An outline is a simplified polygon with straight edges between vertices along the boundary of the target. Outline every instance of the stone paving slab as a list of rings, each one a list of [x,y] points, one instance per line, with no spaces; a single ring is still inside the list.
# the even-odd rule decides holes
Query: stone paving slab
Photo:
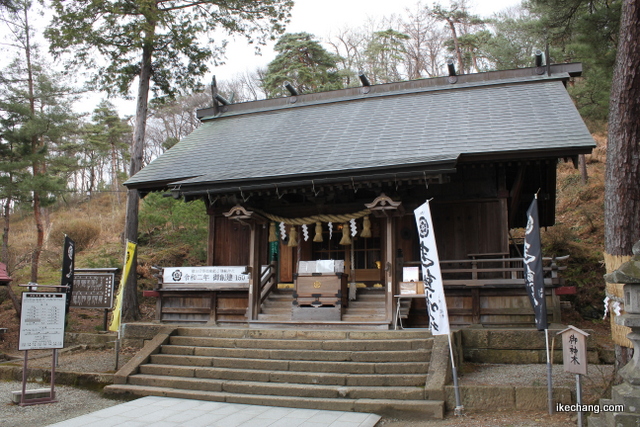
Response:
[[[147,396],[85,415],[50,425],[49,427],[65,427],[88,426],[97,427],[120,426],[149,426],[174,427],[178,426],[203,427],[289,427],[300,426],[333,427],[373,427],[381,419],[378,415],[367,413],[304,409],[205,401],[153,396]]]

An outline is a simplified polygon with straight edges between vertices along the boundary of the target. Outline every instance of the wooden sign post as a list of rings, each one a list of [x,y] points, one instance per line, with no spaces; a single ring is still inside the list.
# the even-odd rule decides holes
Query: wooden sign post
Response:
[[[581,405],[582,407],[581,375],[587,375],[587,348],[586,341],[589,334],[569,324],[568,328],[558,333],[562,337],[563,353],[563,363],[565,372],[576,373],[576,391],[577,403],[578,427],[583,426]]]

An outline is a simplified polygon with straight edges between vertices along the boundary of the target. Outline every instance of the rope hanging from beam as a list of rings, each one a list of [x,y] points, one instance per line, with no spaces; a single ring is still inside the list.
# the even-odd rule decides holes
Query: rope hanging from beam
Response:
[[[272,221],[286,223],[284,224],[299,226],[305,224],[312,224],[318,222],[326,222],[344,223],[348,222],[352,219],[359,219],[372,213],[369,209],[366,209],[361,211],[349,214],[342,214],[338,215],[326,214],[316,215],[300,218],[288,218],[270,214],[261,211],[257,211],[263,216]]]

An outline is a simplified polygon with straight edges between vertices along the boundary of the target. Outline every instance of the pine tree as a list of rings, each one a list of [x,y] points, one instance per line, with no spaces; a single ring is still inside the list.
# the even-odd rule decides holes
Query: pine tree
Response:
[[[266,0],[262,1],[236,0],[194,1],[184,0],[169,1],[155,0],[119,0],[101,1],[85,0],[73,1],[53,0],[54,17],[47,31],[52,51],[57,54],[72,52],[75,65],[90,66],[96,68],[93,81],[95,87],[109,92],[127,95],[134,80],[138,81],[135,124],[129,172],[131,177],[142,168],[149,95],[150,89],[157,95],[164,94],[174,98],[183,89],[197,87],[201,76],[208,72],[208,62],[220,60],[225,46],[224,40],[216,40],[214,31],[219,30],[227,33],[245,35],[249,43],[264,44],[267,39],[283,32],[283,23],[287,21],[293,0]],[[128,281],[123,301],[123,321],[139,319],[136,274],[136,269],[132,268],[130,278],[123,278],[123,282]],[[137,242],[139,197],[136,189],[128,189],[125,225],[125,239]],[[106,65],[101,65],[96,57],[106,60]]]
[[[58,83],[61,77],[50,72],[38,55],[37,47],[33,43],[33,29],[30,23],[31,1],[13,1],[14,9],[7,11],[4,21],[10,26],[17,57],[4,71],[0,108],[3,116],[2,133],[13,159],[6,174],[11,177],[11,199],[29,201],[33,208],[36,231],[36,242],[32,253],[30,281],[37,282],[39,261],[44,243],[46,209],[55,199],[56,195],[65,189],[69,171],[74,167],[75,158],[68,153],[73,151],[74,142],[68,137],[77,129],[76,119],[71,112],[69,95],[72,89]],[[17,169],[21,165],[26,165],[26,171],[24,167]]]
[[[640,0],[624,0],[622,10],[619,39],[611,93],[605,179],[605,260],[608,273],[614,270],[633,256],[632,247],[640,238],[640,72]],[[625,352],[617,348],[618,357]],[[624,355],[621,362],[626,362]]]
[[[342,78],[338,72],[337,62],[339,58],[322,47],[318,41],[314,40],[314,36],[307,33],[284,34],[275,45],[274,50],[278,53],[275,59],[268,64],[264,80],[264,87],[269,97],[276,97],[288,94],[287,90],[282,85],[288,81],[299,93],[324,91],[343,88]]]
[[[539,26],[536,31],[540,34],[544,34],[552,50],[551,60],[556,63],[565,62],[582,62],[584,67],[583,78],[576,82],[569,90],[582,116],[591,128],[603,128],[609,112],[609,96],[616,53],[619,36],[621,0],[532,0],[529,5],[530,11],[539,18]]]

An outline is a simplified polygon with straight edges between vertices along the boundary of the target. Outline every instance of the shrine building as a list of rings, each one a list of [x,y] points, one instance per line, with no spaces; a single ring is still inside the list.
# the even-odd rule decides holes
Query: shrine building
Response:
[[[124,183],[142,194],[161,191],[183,200],[203,199],[209,218],[206,266],[166,266],[163,279],[154,292],[158,297],[157,317],[159,321],[274,328],[333,327],[392,329],[399,327],[428,327],[419,266],[419,248],[414,209],[429,199],[451,325],[532,326],[535,318],[524,287],[521,243],[511,237],[510,230],[526,226],[526,210],[537,192],[541,226],[552,226],[555,222],[557,163],[577,160],[579,155],[590,153],[595,144],[565,88],[572,78],[581,75],[581,64],[557,64],[549,66],[451,76],[358,87],[233,104],[218,96],[212,107],[197,111],[201,126]],[[562,287],[562,260],[545,260],[545,281],[549,321],[560,322],[558,289]]]

